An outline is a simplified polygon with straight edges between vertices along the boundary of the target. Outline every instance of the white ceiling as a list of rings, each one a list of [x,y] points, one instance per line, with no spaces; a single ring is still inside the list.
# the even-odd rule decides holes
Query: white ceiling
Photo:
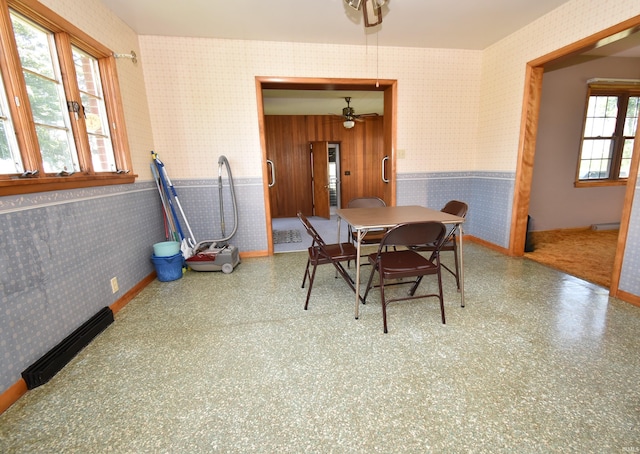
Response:
[[[364,29],[362,12],[353,10],[341,0],[100,0],[139,35],[150,35],[337,44],[356,45],[376,45],[403,47],[450,48],[482,50],[570,0],[458,0],[453,2],[418,0],[389,0],[383,8],[383,21],[380,26]],[[346,105],[344,96],[350,96],[356,113],[382,112],[382,92],[355,92],[264,90],[264,106],[266,114],[339,114]],[[589,55],[640,57],[640,32],[622,40],[590,51]]]
[[[355,11],[341,0],[103,0],[104,4],[140,35],[225,38],[230,39],[340,44],[365,44],[366,40],[362,12]],[[460,0],[454,1],[390,0],[383,8],[383,24],[368,30],[369,34],[378,32],[379,46],[442,48],[483,49],[512,33],[563,4],[569,0]]]

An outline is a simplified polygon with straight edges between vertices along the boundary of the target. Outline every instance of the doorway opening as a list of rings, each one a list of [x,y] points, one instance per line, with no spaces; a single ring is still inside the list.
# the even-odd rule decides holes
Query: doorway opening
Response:
[[[359,181],[369,182],[374,180],[360,175],[357,171],[373,172],[377,175],[382,174],[381,170],[372,170],[367,167],[368,162],[384,163],[387,179],[381,187],[381,197],[390,205],[395,205],[396,197],[396,158],[395,154],[397,130],[396,123],[397,95],[397,80],[363,79],[291,78],[257,76],[256,81],[257,104],[261,146],[263,153],[262,168],[264,187],[266,225],[269,256],[274,254],[273,228],[273,219],[282,217],[291,218],[303,204],[307,204],[306,214],[311,214],[311,197],[303,195],[304,189],[280,192],[272,183],[274,174],[280,176],[289,175],[300,179],[293,184],[299,184],[302,188],[310,178],[310,171],[303,170],[301,165],[297,171],[289,166],[291,158],[303,156],[301,150],[285,155],[280,165],[269,157],[268,150],[275,150],[279,153],[284,153],[283,147],[274,147],[270,140],[278,134],[283,134],[284,129],[276,124],[286,119],[265,118],[263,90],[295,90],[344,92],[354,91],[383,92],[383,114],[379,119],[371,118],[371,122],[380,121],[380,130],[378,152],[387,158],[371,161],[369,154],[365,155],[363,140],[341,139],[342,130],[332,130],[324,140],[333,140],[340,143],[339,154],[340,159],[336,160],[336,208],[341,199],[351,197],[342,178],[347,172],[350,178],[349,187],[359,188],[354,182]],[[325,121],[317,114],[313,124],[296,124],[301,120],[291,119],[297,126],[291,130],[299,136],[311,140],[313,136],[321,133],[326,134],[332,123],[343,129],[343,122]],[[349,162],[345,164],[345,149],[349,157]],[[275,181],[282,182],[282,178],[275,177]],[[337,173],[337,165],[340,165],[340,174]],[[355,134],[359,128],[350,130]]]
[[[329,191],[330,212],[331,216],[335,215],[336,210],[341,207],[340,196],[340,143],[329,143],[328,149],[329,149],[328,161],[329,183],[328,181]]]
[[[640,15],[615,26],[611,27],[582,40],[564,47],[528,63],[526,68],[524,106],[521,129],[522,132],[519,149],[515,183],[509,253],[515,256],[523,256],[527,230],[527,223],[533,175],[533,168],[538,130],[543,74],[547,65],[560,62],[568,58],[600,47],[604,43],[612,43],[632,35],[640,30]],[[619,282],[630,217],[634,191],[636,184],[640,159],[640,141],[635,141],[630,175],[628,179],[613,268],[611,275],[610,296],[619,297]]]

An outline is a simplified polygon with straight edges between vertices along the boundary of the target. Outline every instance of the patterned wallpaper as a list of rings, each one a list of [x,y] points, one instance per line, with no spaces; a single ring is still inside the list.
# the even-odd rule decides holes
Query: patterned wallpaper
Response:
[[[349,46],[143,36],[140,40],[145,60],[144,71],[157,150],[165,162],[171,166],[178,178],[199,178],[208,176],[209,169],[201,164],[212,161],[219,154],[225,154],[234,166],[234,175],[260,177],[262,153],[259,142],[255,81],[256,76],[375,78],[374,51],[363,46]],[[481,55],[480,51],[396,48],[380,47],[379,52],[379,78],[398,79],[398,149],[404,149],[406,158],[398,162],[399,172],[417,169],[428,171],[443,171],[467,169],[475,155]]]

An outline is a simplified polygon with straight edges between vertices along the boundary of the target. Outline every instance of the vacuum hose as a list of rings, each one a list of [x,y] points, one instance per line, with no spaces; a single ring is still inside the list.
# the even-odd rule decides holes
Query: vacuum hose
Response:
[[[220,206],[221,230],[223,238],[216,241],[219,242],[226,242],[234,236],[237,230],[238,224],[238,217],[235,193],[232,174],[227,158],[223,155],[221,155],[218,160],[218,183]],[[234,227],[232,232],[229,236],[225,236],[224,206],[223,199],[222,167],[224,163],[229,181],[234,217]]]
[[[221,155],[218,160],[218,178],[219,200],[220,209],[221,229],[222,238],[217,239],[201,241],[194,247],[194,251],[197,253],[207,249],[226,247],[226,242],[232,238],[236,234],[238,226],[238,216],[235,193],[232,173],[227,158],[223,155]],[[225,232],[224,207],[223,187],[222,176],[222,170],[223,164],[226,168],[226,171],[229,181],[234,218],[234,224],[233,231],[227,236]]]

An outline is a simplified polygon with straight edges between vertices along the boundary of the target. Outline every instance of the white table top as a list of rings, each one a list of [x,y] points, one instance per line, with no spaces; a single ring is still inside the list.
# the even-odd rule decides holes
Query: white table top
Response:
[[[356,230],[392,227],[402,223],[413,222],[438,221],[444,224],[462,224],[465,220],[464,218],[421,206],[393,206],[389,207],[357,208],[341,208],[336,211],[337,216],[344,220]]]

